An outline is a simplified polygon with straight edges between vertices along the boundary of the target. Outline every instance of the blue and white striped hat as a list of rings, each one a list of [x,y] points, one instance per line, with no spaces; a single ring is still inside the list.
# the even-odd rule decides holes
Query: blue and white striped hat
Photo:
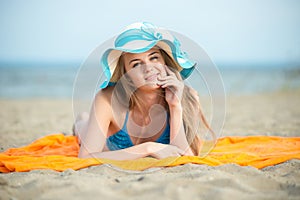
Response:
[[[181,51],[180,47],[180,43],[170,32],[165,29],[159,28],[150,23],[144,22],[139,23],[135,23],[130,25],[120,34],[116,38],[113,47],[105,51],[101,58],[101,65],[103,69],[106,79],[100,87],[103,89],[109,86],[115,85],[117,80],[111,80],[112,75],[115,69],[120,56],[123,52],[136,53],[142,53],[147,51],[156,46],[162,49],[180,65],[181,67],[180,73],[183,79],[186,79],[192,72],[195,67],[196,63],[190,60],[189,59],[186,53]]]

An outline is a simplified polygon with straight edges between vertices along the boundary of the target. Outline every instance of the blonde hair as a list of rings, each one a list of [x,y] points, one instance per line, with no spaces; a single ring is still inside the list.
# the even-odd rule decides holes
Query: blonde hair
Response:
[[[202,111],[198,95],[196,93],[193,89],[185,85],[184,87],[182,99],[183,117],[182,115],[184,128],[187,140],[195,156],[200,154],[202,143],[199,134],[201,126],[209,130],[213,134],[214,134],[209,126],[205,117]],[[125,103],[123,106],[127,106],[127,108],[131,109],[135,107],[141,111],[143,111],[143,103],[135,93],[132,93],[135,87],[126,73],[122,54],[119,59],[116,67],[111,79],[120,81],[119,88],[116,93],[116,97],[119,103]],[[164,60],[166,65],[174,72],[179,80],[182,80],[179,71],[181,69],[180,65],[176,62],[163,50],[159,49],[162,56]],[[163,89],[161,95],[165,96],[164,95],[164,91]],[[125,105],[128,101],[130,105]],[[167,105],[166,101],[164,105]],[[168,105],[167,110],[169,111]],[[124,78],[120,77],[124,76]]]

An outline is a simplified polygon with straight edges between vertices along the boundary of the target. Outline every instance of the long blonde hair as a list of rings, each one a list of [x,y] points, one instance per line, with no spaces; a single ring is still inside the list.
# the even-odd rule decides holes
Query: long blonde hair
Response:
[[[205,117],[202,111],[198,95],[194,95],[197,93],[193,89],[186,85],[184,87],[182,99],[183,117],[182,115],[184,128],[187,140],[195,156],[200,154],[202,143],[199,135],[200,127],[201,126],[209,130],[213,134],[214,134],[209,126]],[[135,93],[132,93],[134,87],[135,87],[126,73],[123,58],[123,56],[121,56],[118,61],[117,65],[111,79],[115,81],[120,79],[119,89],[118,89],[115,97],[117,98],[119,103],[127,103],[126,99],[129,100],[129,105],[123,105],[130,109],[136,107],[142,112],[143,103]],[[164,60],[166,65],[176,74],[177,78],[181,80],[181,75],[180,77],[179,71],[181,68],[178,63],[173,60],[163,49],[159,49],[162,56]],[[161,94],[164,95],[164,89]],[[166,101],[164,105],[167,105]],[[167,110],[169,111],[168,105]],[[123,76],[126,78],[121,78]]]

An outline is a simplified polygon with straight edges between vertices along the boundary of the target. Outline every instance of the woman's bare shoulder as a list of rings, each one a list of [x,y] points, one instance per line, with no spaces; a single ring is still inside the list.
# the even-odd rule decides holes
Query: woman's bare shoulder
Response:
[[[111,98],[113,91],[113,87],[110,87],[103,89],[97,92],[97,94],[95,96],[94,103],[97,105],[101,105],[102,108],[107,109],[111,107]]]

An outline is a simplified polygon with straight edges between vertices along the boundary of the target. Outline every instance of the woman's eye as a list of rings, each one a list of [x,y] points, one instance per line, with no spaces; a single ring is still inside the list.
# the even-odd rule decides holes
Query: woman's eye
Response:
[[[134,69],[136,67],[142,64],[140,63],[135,63],[133,66]]]
[[[152,57],[149,59],[152,61],[153,60],[157,60],[159,58],[156,56]]]

